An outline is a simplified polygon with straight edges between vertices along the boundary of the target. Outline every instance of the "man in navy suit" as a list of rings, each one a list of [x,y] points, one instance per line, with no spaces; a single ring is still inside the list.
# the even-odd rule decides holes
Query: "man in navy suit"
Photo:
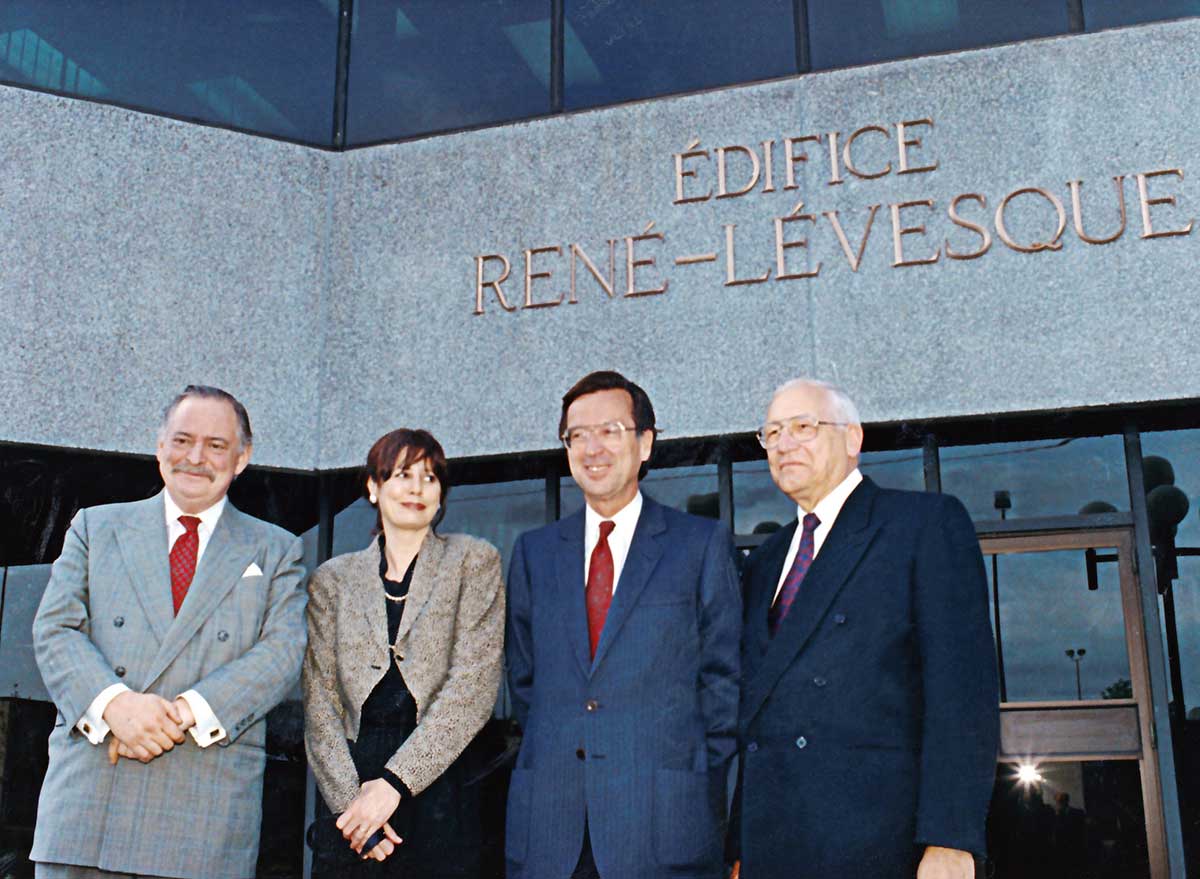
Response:
[[[585,496],[584,510],[519,538],[510,564],[506,653],[512,703],[525,733],[509,791],[506,849],[509,879],[650,879],[672,877],[716,879],[721,876],[728,767],[736,746],[741,605],[729,534],[717,523],[661,506],[638,491],[655,437],[654,409],[642,388],[615,372],[596,372],[582,379],[563,398],[559,429],[572,474]]]
[[[970,879],[975,875],[974,858],[984,855],[985,819],[995,774],[999,724],[994,645],[988,619],[987,584],[976,534],[964,507],[952,496],[881,489],[857,470],[863,432],[855,405],[842,391],[825,383],[798,379],[777,389],[759,434],[775,483],[797,506],[797,520],[768,539],[748,560],[744,575],[743,679],[740,718],[740,781],[732,843],[744,879]]]

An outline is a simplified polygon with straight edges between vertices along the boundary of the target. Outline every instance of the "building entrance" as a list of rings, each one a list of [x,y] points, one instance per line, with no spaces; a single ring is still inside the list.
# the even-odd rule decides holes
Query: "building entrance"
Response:
[[[1014,534],[979,534],[991,582],[992,617],[1001,683],[1001,746],[988,831],[994,879],[1102,879],[1165,879],[1169,875],[1157,749],[1152,720],[1149,670],[1131,527]]]

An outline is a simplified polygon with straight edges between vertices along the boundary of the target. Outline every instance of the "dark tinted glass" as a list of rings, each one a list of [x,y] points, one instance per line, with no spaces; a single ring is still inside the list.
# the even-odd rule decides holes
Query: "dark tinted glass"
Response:
[[[549,113],[550,71],[550,0],[358,0],[354,6],[353,37],[350,58],[347,133],[348,143],[360,144]]]
[[[1128,0],[1083,0],[1085,30],[1092,31],[1106,28],[1200,15],[1200,3],[1195,0],[1141,0],[1135,3]]]
[[[1174,529],[1177,577],[1172,583],[1169,599],[1173,606],[1175,634],[1178,645],[1178,656],[1169,656],[1169,661],[1177,666],[1183,687],[1183,713],[1191,718],[1190,726],[1200,727],[1200,558],[1190,553],[1200,553],[1200,429],[1142,434],[1145,480],[1149,489],[1148,510],[1153,538],[1159,553],[1169,552],[1169,541],[1162,538]],[[1188,747],[1200,753],[1200,733],[1188,739]],[[1170,625],[1163,606],[1163,626]],[[1172,692],[1172,701],[1178,701],[1179,694]]]
[[[994,0],[808,0],[808,15],[811,57],[814,70],[854,65],[1066,33],[1068,28],[1067,5],[1063,0],[1013,0],[1001,3]]]
[[[771,478],[767,460],[737,462],[733,466],[734,507],[735,534],[743,534],[772,531],[796,519],[796,504],[778,489]],[[882,487],[909,490],[924,490],[923,455],[920,449],[863,453],[860,459],[860,471]]]
[[[441,533],[461,532],[482,538],[493,544],[501,553],[505,572],[516,539],[524,532],[546,524],[545,480],[537,479],[488,484],[453,486],[447,505],[447,513],[439,528]]]
[[[796,72],[793,0],[701,0],[648,3],[637,0],[565,0],[564,91],[566,108],[571,109],[786,75]]]
[[[336,61],[336,0],[210,0],[202,3],[179,0],[124,2],[120,0],[12,0],[0,5],[0,80],[119,103],[302,141],[327,143],[331,141],[333,89]]]
[[[1085,552],[1077,550],[1003,554],[985,557],[993,597],[999,597],[1003,659],[1004,696],[1008,702],[1090,700],[1130,696],[1131,675],[1125,637],[1118,565],[1115,548],[1098,552],[1106,559],[1097,564],[1097,590],[1089,589]],[[1069,658],[1065,651],[1074,650],[1076,655]]]
[[[1107,504],[1110,509],[1129,510],[1123,446],[1120,437],[1108,436],[950,447],[940,449],[942,489],[962,500],[973,518],[986,521],[1000,519],[1004,500],[996,492],[1006,492],[1010,507],[1004,511],[1007,518],[1064,515],[1075,515],[1092,503]]]
[[[998,763],[995,787],[987,821],[988,876],[994,879],[1065,879],[1069,877],[1118,877],[1122,879],[1146,879],[1150,875],[1146,828],[1138,761],[1047,762],[1036,766],[1037,780],[1020,781],[1016,763]]]

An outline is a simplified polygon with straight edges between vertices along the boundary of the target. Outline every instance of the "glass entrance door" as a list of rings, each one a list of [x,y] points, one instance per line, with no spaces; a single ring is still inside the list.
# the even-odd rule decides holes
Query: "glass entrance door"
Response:
[[[988,828],[991,874],[996,879],[1164,879],[1168,876],[1161,791],[1159,787],[1142,616],[1129,528],[980,537],[989,572],[993,623],[1001,681],[1001,750]]]

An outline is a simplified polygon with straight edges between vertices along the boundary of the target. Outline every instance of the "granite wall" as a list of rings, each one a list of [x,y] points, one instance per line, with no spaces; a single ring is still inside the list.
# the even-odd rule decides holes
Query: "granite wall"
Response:
[[[19,90],[0,88],[0,289],[9,319],[0,329],[0,440],[143,452],[153,443],[152,410],[188,379],[223,384],[243,396],[256,422],[258,463],[309,469],[356,465],[375,436],[396,424],[429,426],[455,457],[552,447],[560,394],[591,368],[618,367],[648,388],[669,438],[751,430],[773,385],[802,372],[845,383],[871,422],[1185,398],[1200,395],[1195,268],[1200,251],[1200,122],[1200,20],[1190,20],[837,71],[335,154]]]

